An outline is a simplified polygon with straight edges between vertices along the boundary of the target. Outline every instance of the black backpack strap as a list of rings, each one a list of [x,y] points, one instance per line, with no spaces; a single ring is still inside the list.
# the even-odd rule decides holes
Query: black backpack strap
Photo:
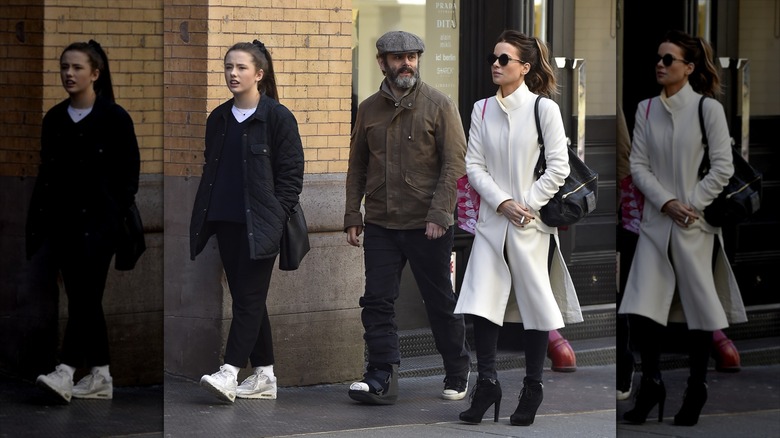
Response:
[[[538,134],[538,143],[540,147],[544,148],[544,141],[540,122],[539,109],[539,103],[543,96],[539,95],[536,100],[534,109],[536,126]]]
[[[707,96],[702,95],[699,102],[698,107],[698,113],[700,128],[702,135],[702,142],[704,149],[704,155],[698,171],[699,177],[701,179],[709,172],[710,166],[709,151],[708,140],[707,136],[704,122],[703,109],[703,103]]]
[[[537,131],[538,135],[537,139],[540,149],[540,154],[534,169],[535,174],[537,179],[543,174],[546,168],[545,149],[543,135],[541,127],[539,112],[539,103],[543,96],[539,95],[535,101],[534,112]]]

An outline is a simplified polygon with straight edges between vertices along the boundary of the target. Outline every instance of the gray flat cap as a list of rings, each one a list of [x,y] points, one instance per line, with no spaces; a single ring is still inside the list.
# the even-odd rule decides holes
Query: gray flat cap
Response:
[[[383,55],[387,53],[403,53],[414,52],[423,53],[425,48],[422,39],[416,35],[402,31],[391,31],[386,33],[377,40],[376,46],[378,51],[378,55]]]

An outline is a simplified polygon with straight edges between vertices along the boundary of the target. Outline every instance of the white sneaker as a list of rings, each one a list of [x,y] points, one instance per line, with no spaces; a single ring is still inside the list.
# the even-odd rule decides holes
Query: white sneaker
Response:
[[[92,372],[84,377],[73,387],[72,392],[73,398],[92,399],[112,399],[113,391],[113,381],[111,377],[106,377],[102,374],[98,372]]]
[[[36,380],[37,385],[62,398],[66,402],[70,402],[73,391],[73,384],[72,377],[65,369],[62,365],[57,365],[54,372],[44,375],[39,375]]]
[[[269,376],[261,372],[258,373],[254,373],[245,379],[236,389],[236,396],[240,398],[255,399],[277,399],[277,380],[275,376]]]
[[[236,396],[237,376],[227,369],[226,365],[221,365],[219,371],[213,374],[201,376],[200,385],[221,399],[230,402],[234,402]]]

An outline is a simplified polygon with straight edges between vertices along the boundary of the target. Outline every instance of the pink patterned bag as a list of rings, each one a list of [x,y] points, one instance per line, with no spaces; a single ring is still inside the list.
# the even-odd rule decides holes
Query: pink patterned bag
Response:
[[[467,175],[464,175],[457,180],[457,213],[458,227],[474,235],[478,217],[480,202],[480,197],[476,190],[469,183]]]
[[[644,204],[644,196],[634,184],[631,175],[629,175],[620,181],[621,224],[623,228],[636,234],[639,234],[640,224],[642,216]]]

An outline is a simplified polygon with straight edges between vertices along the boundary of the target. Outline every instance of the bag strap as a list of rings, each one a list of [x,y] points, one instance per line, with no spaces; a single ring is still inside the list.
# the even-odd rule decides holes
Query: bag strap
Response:
[[[535,121],[537,130],[537,141],[539,145],[540,150],[540,154],[534,170],[536,175],[537,179],[543,174],[546,168],[545,148],[543,135],[541,127],[539,111],[539,103],[543,96],[539,95],[535,101],[534,110]]]
[[[482,111],[482,120],[484,120],[484,117],[486,109],[488,98],[485,98],[484,101]]]
[[[708,140],[705,126],[704,122],[703,109],[703,103],[707,96],[702,95],[699,102],[698,107],[698,115],[701,133],[702,133],[702,137],[701,141],[704,148],[704,155],[698,171],[699,177],[700,179],[704,177],[709,171],[710,167],[709,150]]]
[[[646,108],[646,112],[645,116],[646,120],[648,120],[650,107],[652,103],[653,99],[651,97]]]

